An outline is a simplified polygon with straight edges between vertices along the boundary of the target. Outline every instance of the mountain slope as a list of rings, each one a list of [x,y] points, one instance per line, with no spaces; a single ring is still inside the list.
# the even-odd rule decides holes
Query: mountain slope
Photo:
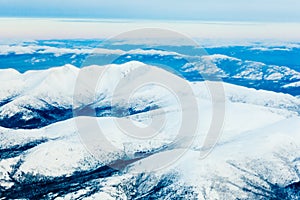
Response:
[[[120,86],[121,89],[130,85],[141,76],[140,72],[147,73],[154,69],[162,73],[161,69],[137,61],[119,65],[91,66],[80,69],[69,65],[41,71],[32,71],[22,74],[12,70],[5,70],[7,76],[3,76],[1,82],[8,83],[1,88],[2,98],[0,109],[0,124],[8,128],[0,127],[0,196],[4,199],[77,199],[101,198],[108,199],[141,199],[145,198],[164,199],[184,198],[195,199],[230,199],[238,197],[242,199],[298,198],[300,176],[298,172],[299,164],[299,132],[300,122],[299,111],[300,99],[287,94],[252,89],[224,83],[225,117],[221,134],[216,136],[208,135],[213,115],[211,94],[207,88],[209,82],[187,82],[193,91],[193,95],[183,92],[180,87],[174,87],[171,92],[165,87],[159,87],[152,84],[141,87],[132,94],[128,103],[127,93],[118,92],[114,93],[114,89],[123,78],[128,78],[129,82]],[[183,118],[182,111],[192,112],[198,106],[198,125],[194,135],[189,127],[183,130],[183,135],[179,135]],[[141,128],[165,118],[162,128],[151,127],[151,135],[145,135],[146,129],[126,133],[126,125],[132,125]],[[175,94],[181,94],[188,99],[188,95],[195,97],[197,104],[187,103],[183,109]],[[74,93],[76,80],[80,73],[89,78],[81,82],[79,93]],[[95,91],[90,85],[89,80],[99,74],[103,75]],[[210,151],[204,142],[207,137],[213,141],[214,148]],[[137,69],[143,69],[138,73],[133,73]],[[192,138],[192,144],[187,142]],[[131,77],[132,74],[139,77]]]
[[[140,90],[133,97],[131,105],[126,105],[125,100],[121,98],[115,100],[114,105],[111,104],[111,97],[113,93],[113,89],[122,78],[126,77],[130,70],[147,68],[149,70],[156,67],[137,62],[130,62],[122,65],[92,66],[80,69],[70,65],[38,71],[29,71],[23,74],[20,74],[12,70],[5,70],[5,74],[0,81],[5,84],[1,84],[0,119],[0,125],[9,128],[33,128],[42,127],[58,121],[64,120],[73,117],[73,110],[87,108],[95,111],[97,116],[122,116],[131,115],[136,113],[159,108],[168,104],[167,102],[172,101],[170,95],[162,89],[154,87],[144,88],[144,91]],[[285,94],[277,94],[273,92],[263,91],[259,91],[231,85],[224,83],[226,97],[227,101],[246,103],[280,109],[287,109],[294,113],[299,111],[300,100],[292,96]],[[84,86],[86,89],[83,90],[81,96],[74,96],[74,90],[79,84],[84,85],[85,83],[76,83],[77,77],[79,73],[83,74],[87,77],[91,77],[95,74],[100,74],[105,71],[104,75],[101,79],[101,83],[95,92],[91,88]],[[210,98],[204,82],[194,82],[189,84],[194,88],[196,94],[207,99]],[[121,110],[122,112],[115,113],[115,110]],[[137,105],[133,102],[140,102]],[[114,80],[110,79],[114,76]]]

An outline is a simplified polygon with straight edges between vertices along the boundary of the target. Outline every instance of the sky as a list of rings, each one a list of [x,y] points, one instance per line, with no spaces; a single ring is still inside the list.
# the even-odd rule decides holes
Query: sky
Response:
[[[210,0],[123,0],[71,0],[0,0],[0,17],[31,17],[86,18],[105,18],[130,19],[185,20],[220,21],[245,21],[276,22],[300,22],[300,11],[299,13],[300,4],[300,0]]]
[[[217,40],[227,41],[234,40],[248,41],[273,40],[297,42],[300,42],[300,23],[272,22],[210,22],[188,21],[178,21],[144,20],[121,20],[117,19],[113,20],[106,20],[102,19],[98,20],[93,20],[87,19],[83,20],[79,19],[49,18],[0,18],[0,42],[3,40],[18,39],[22,40],[51,39],[108,39],[122,34],[129,35],[125,33],[135,30],[138,30],[146,28],[156,28],[166,30],[174,31],[194,39],[199,39],[207,41],[211,40],[214,42]]]
[[[260,39],[277,40],[300,41],[300,0],[200,0],[106,0],[22,0],[0,0],[0,40],[13,39],[62,39],[66,38],[70,39],[77,38],[110,38],[124,32],[142,28],[164,28],[179,32],[193,38],[217,40],[262,40]]]

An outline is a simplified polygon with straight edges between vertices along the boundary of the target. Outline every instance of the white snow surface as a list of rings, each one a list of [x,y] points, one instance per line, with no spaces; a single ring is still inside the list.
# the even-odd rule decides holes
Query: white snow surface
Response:
[[[298,82],[294,82],[283,86],[285,88],[296,87],[300,87],[300,81],[296,81]]]
[[[291,167],[296,165],[299,160],[300,134],[300,122],[299,111],[300,99],[290,95],[261,90],[256,90],[224,83],[226,109],[222,132],[215,147],[207,157],[201,159],[202,144],[207,134],[211,122],[212,112],[210,94],[207,88],[207,82],[194,82],[189,83],[194,92],[200,113],[199,124],[193,143],[182,157],[177,161],[166,167],[154,172],[158,175],[179,172],[181,181],[193,187],[199,194],[200,199],[204,198],[202,190],[212,199],[222,199],[230,198],[236,195],[246,195],[244,191],[240,191],[228,182],[232,182],[241,185],[245,184],[241,179],[243,173],[228,163],[233,163],[239,166],[265,175],[271,182],[284,186],[300,180]],[[12,171],[12,167],[18,160],[22,163],[13,176],[20,182],[28,181],[27,176],[34,176],[37,180],[41,177],[53,177],[70,176],[77,171],[89,171],[112,163],[120,159],[130,159],[135,158],[136,153],[160,151],[148,157],[131,164],[126,170],[126,174],[114,177],[113,184],[120,183],[125,179],[135,176],[137,172],[145,171],[159,163],[158,160],[174,153],[180,149],[180,145],[163,151],[164,147],[173,143],[180,127],[181,119],[180,106],[167,90],[150,86],[137,91],[133,98],[137,105],[142,104],[149,98],[161,108],[154,110],[119,119],[112,117],[78,117],[55,123],[43,128],[30,130],[0,128],[0,149],[8,149],[34,142],[41,140],[45,141],[26,151],[14,159],[5,159],[0,162],[0,186],[11,187],[14,182],[6,175]],[[135,69],[146,65],[139,62],[131,62],[121,65],[111,65],[103,67],[93,66],[80,69],[70,65],[41,71],[31,71],[21,74],[13,70],[4,70],[5,76],[0,75],[0,82],[7,82],[6,86],[1,84],[0,96],[4,99],[13,96],[13,100],[0,108],[0,115],[10,115],[17,112],[23,112],[22,107],[29,104],[36,107],[44,107],[41,100],[64,107],[72,106],[74,89],[77,76],[80,72],[86,73],[91,76],[107,69],[101,80],[103,84],[94,91],[83,90],[82,97],[77,98],[76,106],[87,104],[102,104],[96,99],[104,96],[108,102],[114,89],[119,80]],[[154,136],[146,139],[136,138],[126,134],[116,125],[115,120],[121,120],[125,123],[133,123],[146,127],[149,121],[166,114],[166,125]],[[78,126],[91,123],[96,120],[106,140],[95,145],[96,139],[84,140],[84,135],[94,132],[93,127],[86,126],[79,132]],[[102,191],[89,198],[113,198],[109,192]],[[223,182],[229,188],[231,194],[224,192],[220,193],[217,180]],[[117,99],[120,104],[124,101],[121,94]],[[106,148],[107,142],[115,148]],[[187,110],[196,108],[187,106]],[[264,174],[267,168],[270,173]]]
[[[86,67],[81,69],[75,67],[71,65],[66,65],[62,67],[58,67],[45,70],[35,71],[31,71],[21,74],[12,69],[3,70],[0,74],[0,80],[1,84],[0,91],[0,102],[10,101],[0,108],[0,117],[15,115],[18,111],[22,111],[28,105],[34,108],[41,107],[46,103],[57,107],[68,108],[76,108],[83,105],[96,104],[104,104],[106,99],[111,96],[119,81],[133,70],[139,68],[152,67],[136,61],[132,61],[121,65],[95,66]],[[273,92],[263,91],[259,91],[242,87],[234,86],[230,84],[223,83],[226,93],[226,97],[230,100],[276,108],[288,107],[298,112],[299,99],[289,95],[277,94]],[[77,78],[79,73],[84,76],[93,78],[97,75],[104,75],[99,79],[99,83],[95,91],[88,83],[89,78],[86,78],[86,83],[82,82],[78,83]],[[163,96],[159,93],[151,92],[148,93],[144,92],[142,96],[137,94],[137,96],[147,98],[154,95]],[[193,88],[205,88],[205,82],[197,82],[191,84]],[[80,93],[76,93],[77,96],[74,96],[74,89],[82,87]],[[250,91],[252,95],[245,95]],[[239,92],[231,92],[235,90],[239,90]]]

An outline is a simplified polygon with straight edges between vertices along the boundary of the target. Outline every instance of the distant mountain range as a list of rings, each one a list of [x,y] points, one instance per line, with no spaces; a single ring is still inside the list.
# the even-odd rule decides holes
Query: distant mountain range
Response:
[[[44,69],[71,64],[77,67],[81,67],[94,64],[99,65],[104,65],[113,63],[120,64],[132,61],[138,61],[163,68],[179,75],[190,81],[198,81],[203,80],[203,75],[210,78],[219,77],[225,82],[248,87],[286,93],[296,96],[300,95],[299,89],[300,73],[300,65],[298,59],[300,56],[300,47],[295,44],[291,45],[270,47],[257,44],[250,46],[209,47],[205,49],[206,51],[188,48],[176,47],[165,47],[141,48],[137,45],[113,45],[101,48],[100,41],[91,40],[85,41],[61,40],[63,41],[36,41],[13,45],[4,45],[0,46],[0,68],[12,68],[22,72],[33,70]],[[90,58],[97,55],[94,60]],[[216,67],[212,67],[212,62]]]

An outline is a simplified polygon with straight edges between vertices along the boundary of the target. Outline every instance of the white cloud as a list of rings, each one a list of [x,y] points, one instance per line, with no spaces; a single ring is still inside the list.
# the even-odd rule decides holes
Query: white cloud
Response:
[[[248,40],[252,41],[263,40],[275,40],[300,42],[300,23],[266,23],[226,22],[182,21],[149,21],[144,20],[114,21],[112,24],[111,20],[106,20],[90,22],[89,21],[75,22],[71,20],[51,19],[25,19],[1,18],[0,21],[0,35],[2,39],[11,39],[15,40],[20,39],[53,39],[98,38],[112,38],[128,31],[152,27],[160,29],[171,30],[186,35],[186,37],[195,38],[205,40]]]
[[[0,55],[7,55],[13,53],[18,55],[23,54],[32,54],[36,53],[43,54],[52,53],[58,56],[65,54],[89,54],[93,53],[104,54],[115,54],[119,55],[125,53],[123,50],[115,49],[109,49],[99,48],[91,49],[93,48],[86,49],[60,48],[47,46],[31,45],[26,46],[22,45],[0,45]]]

